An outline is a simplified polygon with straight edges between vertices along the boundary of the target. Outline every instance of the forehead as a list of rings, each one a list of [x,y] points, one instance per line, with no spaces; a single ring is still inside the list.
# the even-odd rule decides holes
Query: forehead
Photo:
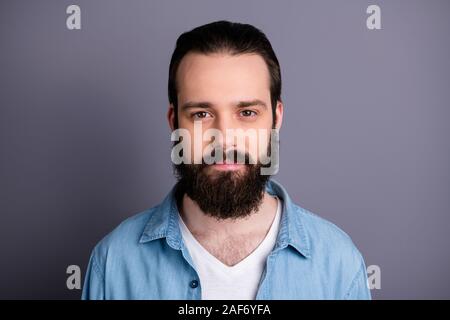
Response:
[[[270,99],[270,78],[267,65],[263,58],[257,54],[248,54],[232,55],[225,53],[218,53],[205,55],[200,53],[189,53],[182,59],[177,72],[177,78],[178,100],[181,101],[189,99],[216,100],[221,100],[228,99],[232,100],[239,99]]]

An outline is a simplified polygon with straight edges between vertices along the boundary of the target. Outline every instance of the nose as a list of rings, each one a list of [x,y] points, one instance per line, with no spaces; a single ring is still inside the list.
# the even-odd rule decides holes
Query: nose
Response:
[[[222,114],[216,118],[214,123],[214,127],[222,133],[222,141],[217,141],[217,143],[220,143],[223,148],[223,149],[226,153],[229,149],[231,149],[235,148],[236,144],[234,137],[231,133],[235,130],[235,124],[233,120],[231,115],[227,114]],[[227,133],[230,129],[231,131]]]

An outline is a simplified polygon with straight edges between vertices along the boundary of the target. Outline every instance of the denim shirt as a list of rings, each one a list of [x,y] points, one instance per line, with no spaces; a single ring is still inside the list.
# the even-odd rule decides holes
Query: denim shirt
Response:
[[[173,188],[161,204],[128,218],[96,245],[91,254],[83,287],[82,299],[175,299],[180,300],[201,299],[201,282],[182,238],[178,223],[178,211]],[[284,202],[276,244],[267,258],[256,296],[256,300],[287,299],[371,299],[367,278],[366,267],[362,256],[347,234],[330,222],[293,203],[284,188],[272,178],[266,185],[266,192],[277,196]]]

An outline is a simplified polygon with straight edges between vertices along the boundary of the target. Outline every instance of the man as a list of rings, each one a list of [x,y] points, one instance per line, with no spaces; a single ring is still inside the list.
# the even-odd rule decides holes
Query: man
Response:
[[[172,139],[175,143],[172,158],[178,182],[160,205],[144,211],[126,220],[100,242],[92,252],[83,290],[83,299],[370,299],[365,264],[360,253],[346,234],[333,224],[294,204],[283,187],[269,177],[277,169],[277,133],[282,124],[283,112],[280,66],[268,39],[262,32],[251,25],[219,21],[196,28],[179,36],[169,67],[169,97],[168,122],[173,132]],[[258,132],[258,136],[248,134],[238,144],[235,134],[224,138],[225,133],[240,131]],[[259,149],[250,147],[256,140],[263,141]],[[271,156],[270,163],[264,160],[267,155]]]

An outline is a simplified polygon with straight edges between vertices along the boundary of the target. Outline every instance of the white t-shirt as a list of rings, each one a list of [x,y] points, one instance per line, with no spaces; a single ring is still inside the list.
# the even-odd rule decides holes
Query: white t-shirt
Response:
[[[202,300],[251,300],[255,299],[262,273],[264,269],[267,257],[273,248],[275,244],[278,233],[281,215],[281,201],[277,198],[278,205],[276,214],[271,226],[265,238],[252,253],[237,264],[233,266],[228,266],[215,257],[204,248],[195,238],[184,223],[183,219],[179,216],[179,224],[183,239],[188,250],[191,256],[195,267],[199,275],[202,293]]]

